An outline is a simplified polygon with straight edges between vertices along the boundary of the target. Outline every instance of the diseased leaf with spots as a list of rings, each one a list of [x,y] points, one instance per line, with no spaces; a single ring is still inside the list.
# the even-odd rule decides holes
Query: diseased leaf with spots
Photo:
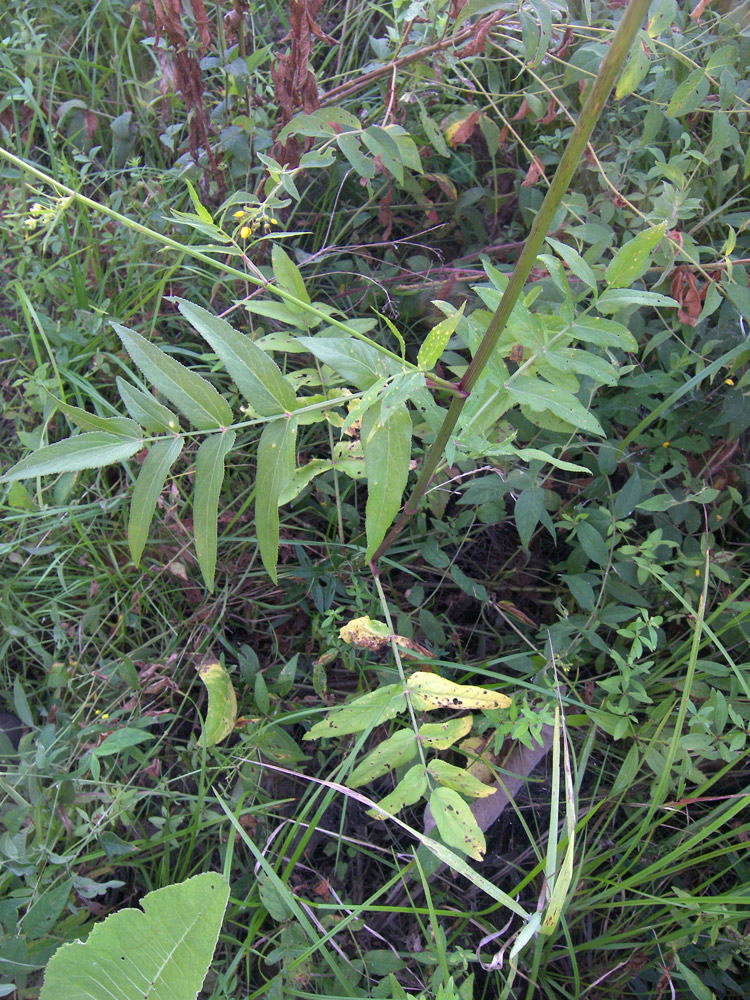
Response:
[[[376,779],[394,768],[402,766],[412,760],[417,753],[417,738],[412,729],[404,729],[385,740],[366,756],[362,761],[352,772],[347,780],[348,787],[354,788]]]
[[[478,798],[486,797],[495,793],[497,788],[484,783],[466,770],[439,759],[433,759],[428,765],[428,773],[443,785],[469,797]]]
[[[418,729],[418,736],[422,745],[436,750],[446,750],[469,733],[473,723],[473,715],[469,715],[439,723],[425,723]]]
[[[314,725],[304,737],[305,740],[344,735],[365,730],[377,724],[387,721],[406,709],[406,696],[404,692],[403,685],[399,683],[385,686],[356,699],[348,705],[331,713],[322,721]]]
[[[430,796],[430,811],[435,821],[439,834],[445,843],[462,851],[477,861],[482,861],[486,848],[485,838],[468,805],[454,789],[439,786],[433,790]]]
[[[469,709],[485,710],[510,707],[511,699],[503,694],[481,687],[459,684],[433,673],[419,671],[412,674],[407,680],[407,689],[410,693],[414,708],[419,711],[427,711],[438,708]]]
[[[223,741],[233,730],[237,717],[238,708],[235,691],[229,674],[218,661],[208,658],[197,666],[198,673],[207,690],[208,698],[208,708],[206,712],[203,726],[202,741],[206,747],[214,746]]]
[[[442,354],[451,336],[455,330],[464,313],[465,302],[453,315],[446,318],[434,326],[427,335],[418,352],[417,363],[420,368],[429,370],[433,368],[435,364]]]
[[[427,779],[424,767],[420,762],[409,769],[393,791],[380,801],[378,805],[384,812],[395,815],[408,805],[413,805],[423,797],[427,789]],[[378,819],[384,817],[377,807],[368,810],[368,814]]]

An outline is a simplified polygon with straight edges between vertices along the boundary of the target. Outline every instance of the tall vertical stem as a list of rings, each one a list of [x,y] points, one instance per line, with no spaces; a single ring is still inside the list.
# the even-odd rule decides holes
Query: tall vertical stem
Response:
[[[650,5],[650,0],[630,0],[586,100],[576,125],[567,145],[541,207],[536,217],[505,291],[479,346],[459,385],[462,395],[453,399],[435,440],[426,457],[416,484],[399,517],[374,554],[370,567],[375,567],[379,558],[384,554],[409,521],[430,484],[465,403],[495,348],[522,290],[591,135]]]

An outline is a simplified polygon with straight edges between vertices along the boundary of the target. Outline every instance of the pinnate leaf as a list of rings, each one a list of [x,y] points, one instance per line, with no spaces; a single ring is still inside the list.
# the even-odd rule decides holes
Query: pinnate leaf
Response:
[[[113,323],[114,328],[131,358],[149,382],[182,412],[196,429],[205,430],[228,426],[232,421],[231,407],[210,383],[172,358],[134,331]]]
[[[182,451],[184,439],[177,435],[170,439],[158,441],[152,446],[140,470],[132,495],[128,525],[128,542],[134,565],[138,565],[145,545],[158,498],[170,469]]]
[[[195,490],[193,507],[196,554],[203,578],[209,590],[213,591],[217,551],[218,500],[224,476],[224,458],[234,445],[236,434],[232,429],[219,434],[212,434],[203,441],[197,452],[195,466]]]

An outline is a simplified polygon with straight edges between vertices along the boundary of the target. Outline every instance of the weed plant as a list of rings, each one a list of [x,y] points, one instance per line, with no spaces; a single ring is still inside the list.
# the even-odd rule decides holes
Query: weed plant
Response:
[[[35,998],[53,952],[152,891],[205,871],[224,872],[232,894],[202,997],[262,997],[732,997],[750,994],[748,833],[748,426],[748,36],[741,9],[654,2],[523,292],[523,314],[498,349],[513,377],[534,352],[534,316],[594,315],[594,302],[612,296],[602,321],[623,328],[619,343],[585,346],[595,368],[581,373],[577,341],[555,375],[594,424],[573,426],[539,402],[491,414],[484,442],[507,451],[472,448],[469,428],[378,565],[383,601],[367,566],[367,488],[359,427],[344,402],[367,392],[311,348],[292,351],[293,329],[264,285],[284,274],[321,309],[414,368],[429,332],[463,308],[432,371],[438,387],[461,380],[529,231],[622,12],[604,3],[457,4],[453,2],[207,4],[208,39],[195,2],[178,16],[203,92],[190,106],[167,28],[125,2],[63,3],[4,12],[0,52],[3,470],[72,433],[75,422],[55,400],[103,418],[122,417],[117,377],[149,391],[111,324],[130,328],[215,386],[237,414],[244,403],[218,355],[176,309],[175,297],[223,315],[271,355],[298,395],[330,402],[327,421],[299,421],[297,467],[314,471],[280,513],[277,579],[268,576],[254,519],[261,424],[246,412],[222,482],[213,590],[194,546],[196,434],[161,491],[138,566],[127,543],[128,506],[145,457],[3,485],[0,548],[0,708],[23,723],[22,737],[0,720],[0,995]],[[485,860],[441,867],[424,844],[424,800],[405,804],[397,822],[375,820],[368,809],[394,792],[411,764],[399,764],[358,787],[350,775],[403,726],[397,715],[332,738],[304,739],[342,706],[399,683],[401,668],[511,696],[511,708],[474,709],[470,736],[441,758],[500,789],[511,752],[540,751],[540,763],[485,832]],[[223,666],[238,696],[238,724],[225,740],[206,747],[207,692],[194,669],[207,654]],[[392,634],[422,647],[411,665],[398,644],[368,653],[340,636],[351,619],[386,617]],[[657,232],[646,267],[604,290],[619,249]],[[416,420],[408,488],[413,488],[437,428]],[[557,921],[539,933],[556,885],[562,886]],[[292,64],[307,90],[290,91],[282,56]],[[413,720],[451,724],[455,712]],[[526,925],[506,900],[540,920]]]

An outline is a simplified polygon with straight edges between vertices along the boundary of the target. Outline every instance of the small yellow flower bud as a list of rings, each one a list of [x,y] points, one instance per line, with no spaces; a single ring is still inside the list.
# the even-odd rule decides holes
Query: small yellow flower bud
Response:
[[[662,447],[666,449],[667,448],[669,447],[670,443],[670,441],[669,440],[662,442]]]
[[[243,239],[248,239],[251,235],[251,229],[247,226],[243,226],[240,231],[240,237]]]
[[[734,380],[730,378],[726,378],[728,379],[725,379],[725,384],[729,386],[734,386]]]
[[[233,212],[233,217],[237,219],[241,219],[244,217],[245,213],[243,210],[239,210],[234,213]]]

